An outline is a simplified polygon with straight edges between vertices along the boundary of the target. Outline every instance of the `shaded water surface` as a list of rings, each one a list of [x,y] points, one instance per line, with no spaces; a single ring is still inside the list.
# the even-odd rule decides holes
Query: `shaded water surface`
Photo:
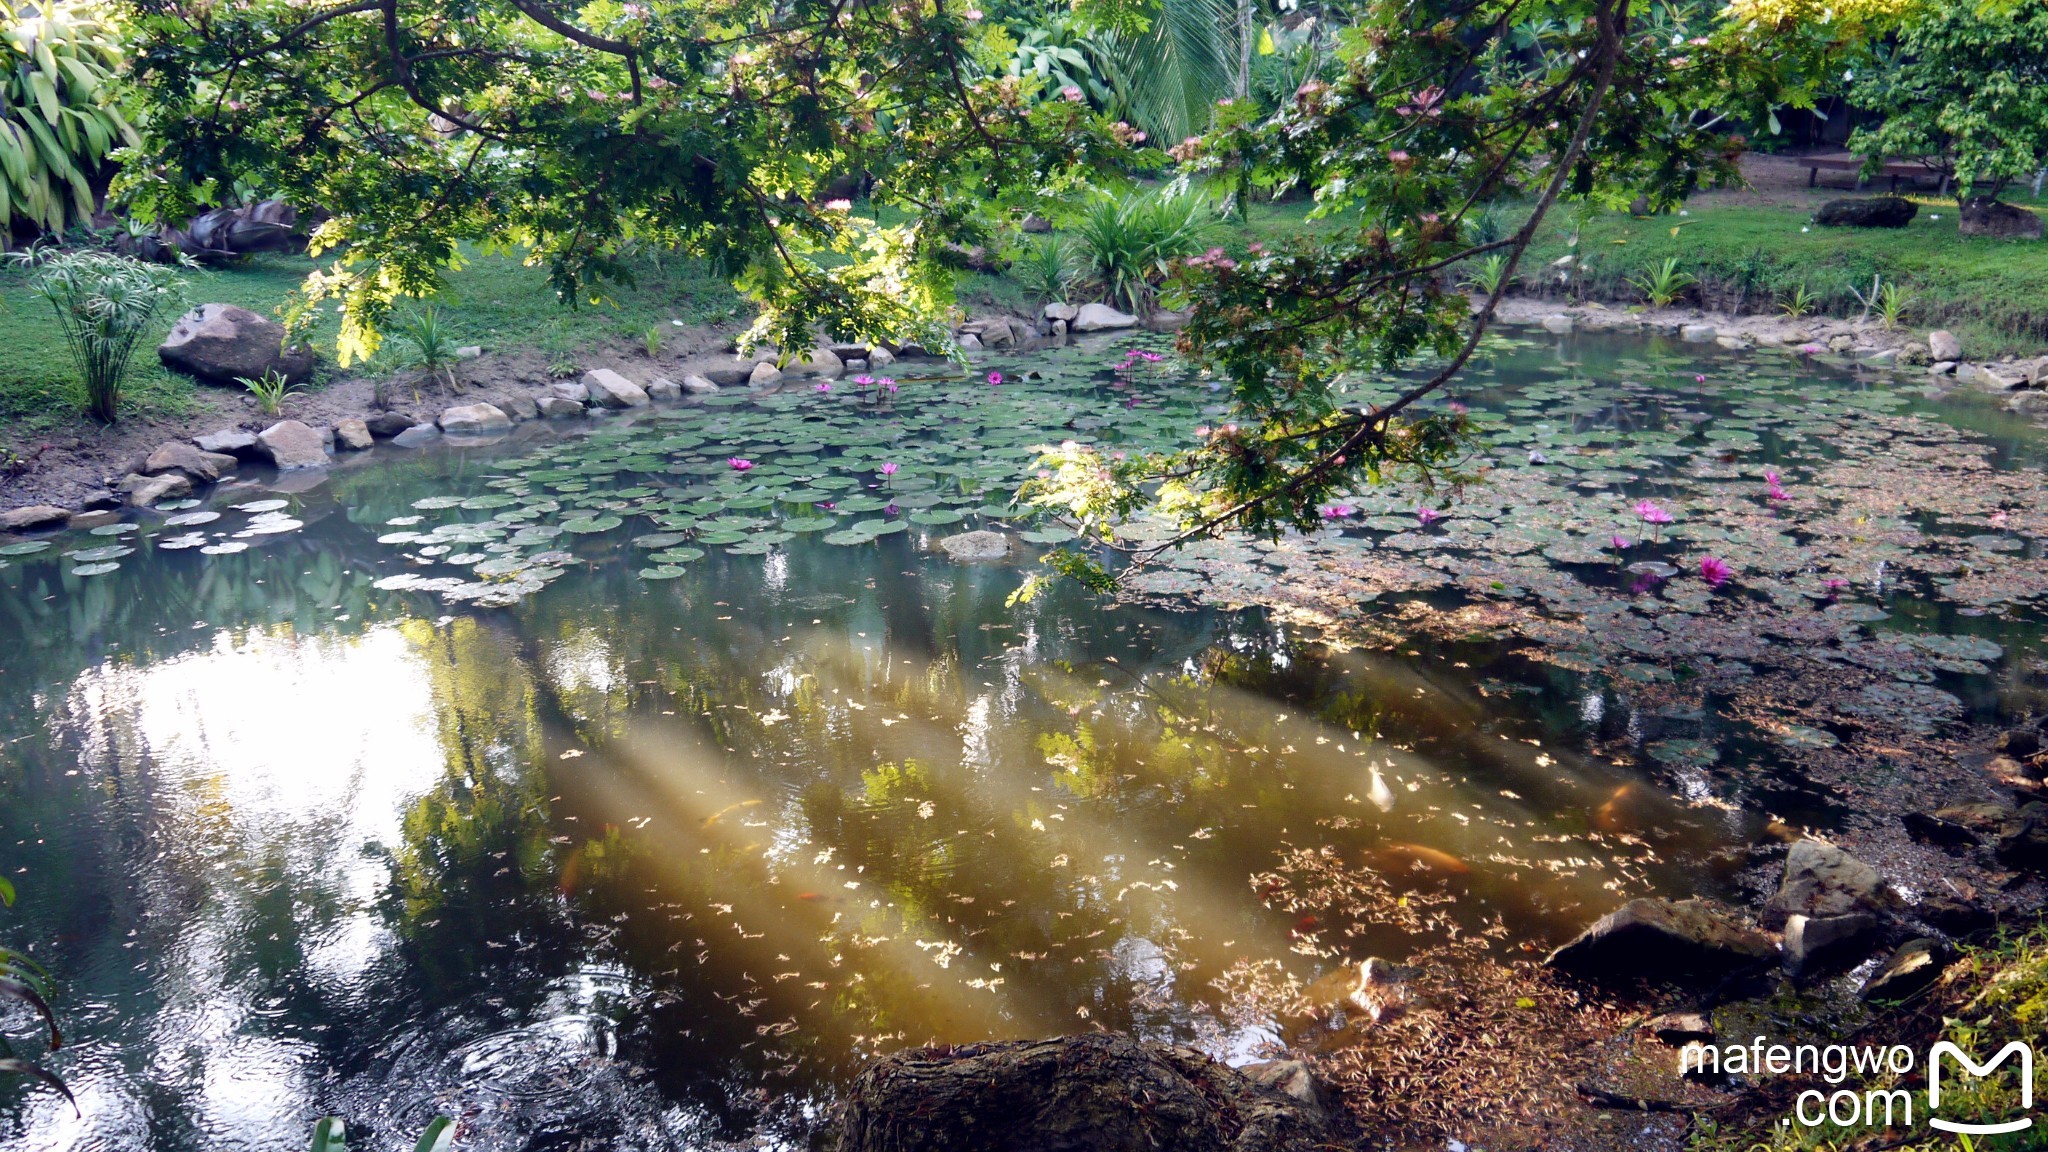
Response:
[[[1276,960],[1307,980],[1405,940],[1367,926],[1313,924],[1268,910],[1250,879],[1284,848],[1325,848],[1415,886],[1452,885],[1466,923],[1502,919],[1510,948],[1551,943],[1631,893],[1720,890],[1722,849],[1753,836],[1757,816],[1674,803],[1589,748],[1638,722],[1605,689],[1485,644],[1369,655],[1316,648],[1260,614],[1115,607],[1062,588],[1016,607],[1005,603],[1031,562],[954,565],[926,547],[994,501],[965,443],[939,485],[831,484],[846,445],[712,426],[728,405],[600,433],[644,456],[648,437],[670,436],[669,463],[590,467],[585,441],[540,428],[501,446],[379,454],[303,491],[275,496],[256,482],[212,497],[222,520],[63,540],[0,571],[0,861],[23,895],[3,934],[55,971],[69,1044],[53,1058],[82,1107],[8,1088],[0,1137],[19,1148],[273,1149],[299,1146],[315,1116],[345,1114],[365,1147],[397,1146],[437,1111],[460,1117],[471,1148],[704,1147],[749,1137],[797,1143],[864,1057],[903,1046],[1121,1027],[1247,1059],[1275,1032],[1225,1012],[1212,982],[1240,960]],[[1197,422],[1214,395],[1198,383],[1114,379],[1054,360],[1038,407],[977,409],[1040,440],[1130,410],[1155,430]],[[422,498],[470,526],[471,564],[540,555],[545,578],[508,608],[445,601],[448,546],[411,538]],[[853,541],[776,522],[843,514],[849,492],[902,525]],[[867,443],[870,462],[950,434],[912,421]],[[575,504],[595,476],[634,496]],[[487,554],[551,516],[571,527]],[[754,503],[780,459],[806,471]],[[888,418],[854,406],[839,428],[889,428]],[[728,452],[762,461],[755,477],[730,476]],[[1065,370],[1073,404],[1046,408]],[[134,546],[104,560],[62,554]]]

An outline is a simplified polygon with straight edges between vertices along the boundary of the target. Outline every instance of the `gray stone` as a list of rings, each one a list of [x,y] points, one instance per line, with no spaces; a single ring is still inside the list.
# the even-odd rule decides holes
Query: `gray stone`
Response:
[[[962,352],[982,351],[984,347],[979,337],[975,333],[967,332],[959,335],[956,341],[957,345]]]
[[[649,398],[654,401],[673,402],[681,399],[683,391],[680,385],[664,377],[657,377],[649,382],[645,390]]]
[[[1294,1099],[1318,1114],[1328,1116],[1335,1103],[1334,1094],[1317,1078],[1304,1061],[1283,1059],[1259,1062],[1241,1067],[1238,1071],[1254,1084],[1269,1091]]]
[[[480,402],[448,408],[441,413],[437,423],[443,432],[449,434],[473,435],[488,434],[506,431],[512,426],[512,419],[495,405]]]
[[[1678,1048],[1688,1043],[1712,1040],[1717,1033],[1711,1021],[1704,1013],[1692,1011],[1676,1011],[1658,1015],[1645,1022],[1643,1027],[1665,1044]]]
[[[1068,322],[1072,331],[1081,332],[1124,329],[1134,327],[1139,323],[1136,317],[1119,311],[1104,304],[1091,302],[1080,306]]]
[[[2048,872],[2048,804],[2036,800],[2021,807],[2004,827],[1994,849],[1994,854],[1998,862],[2010,868],[2035,872]]]
[[[388,439],[396,436],[420,422],[406,413],[394,411],[376,413],[365,421],[366,426],[374,437]]]
[[[681,382],[682,390],[691,395],[707,395],[717,393],[720,389],[720,385],[701,374],[686,374]]]
[[[1041,316],[1046,319],[1066,321],[1070,323],[1076,319],[1079,313],[1079,308],[1069,303],[1061,302],[1047,303],[1041,311]]]
[[[1541,325],[1545,331],[1555,334],[1569,334],[1574,331],[1575,325],[1572,317],[1564,314],[1556,314],[1542,318]]]
[[[285,329],[278,323],[233,305],[217,303],[203,305],[180,318],[157,351],[165,366],[212,384],[238,386],[239,379],[257,379],[269,372],[279,372],[296,385],[308,379],[314,366],[314,354],[303,347],[284,350]]]
[[[1961,205],[1957,232],[1961,235],[2003,239],[2041,239],[2044,234],[2043,218],[2038,214],[2021,207],[1988,198],[1977,198]]]
[[[51,529],[63,526],[71,514],[65,509],[49,505],[29,505],[0,512],[0,531],[17,532]]]
[[[792,357],[781,369],[785,376],[804,378],[837,378],[844,373],[843,361],[828,348],[818,348],[801,357]]]
[[[1946,951],[1939,942],[1928,938],[1917,938],[1902,944],[1866,982],[1860,992],[1861,999],[1870,1000],[1898,1001],[1909,998],[1930,986],[1940,975],[1947,963]]]
[[[2048,392],[2034,391],[2026,391],[2013,394],[2007,402],[2008,409],[2017,413],[2031,415],[2048,411]]]
[[[540,398],[538,402],[538,410],[543,417],[550,419],[557,419],[586,416],[587,410],[584,404],[565,398],[551,395]]]
[[[963,561],[979,561],[999,559],[1007,555],[1010,549],[1010,539],[1001,533],[986,530],[965,532],[944,537],[937,541],[937,546],[953,559]]]
[[[592,403],[597,406],[618,410],[645,406],[650,402],[647,391],[611,369],[595,369],[585,373],[582,381],[589,392]]]
[[[339,422],[335,427],[335,444],[338,449],[348,451],[360,451],[368,449],[374,445],[374,438],[365,421],[360,418],[348,418]]]
[[[81,511],[73,514],[65,525],[68,529],[83,531],[113,523],[119,522],[122,518],[119,512],[112,509],[101,508]],[[116,505],[119,506],[119,498],[115,497]]]
[[[1797,914],[1788,917],[1784,936],[1785,964],[1797,977],[1850,966],[1862,960],[1881,937],[1883,925],[1874,914],[1859,911],[1840,915],[1811,917]]]
[[[872,348],[868,358],[870,370],[878,370],[884,368],[894,363],[898,357],[888,349],[880,347]]]
[[[240,429],[225,429],[194,437],[193,442],[196,447],[205,452],[233,455],[244,460],[260,454],[256,434]]]
[[[1748,349],[1751,345],[1748,339],[1739,335],[1724,335],[1716,335],[1715,344],[1720,347],[1738,351]]]
[[[1679,333],[1682,340],[1689,342],[1709,343],[1716,340],[1718,333],[1713,325],[1701,323],[1683,324]]]
[[[390,442],[395,446],[403,448],[419,447],[433,442],[442,438],[442,430],[432,423],[420,423],[409,428],[392,438]]]
[[[1963,351],[1958,337],[1948,330],[1934,330],[1928,334],[1927,342],[1933,361],[1960,361],[1963,357]]]
[[[224,458],[232,465],[235,458],[221,454],[204,452],[190,443],[173,441],[160,445],[149,454],[138,471],[148,475],[180,473],[193,483],[213,483],[219,480],[222,473],[220,462]]]
[[[458,347],[455,351],[456,358],[460,360],[471,360],[480,358],[483,354],[483,347],[472,345]]]
[[[1888,365],[1897,361],[1901,354],[1899,349],[1882,348],[1857,349],[1857,357],[1860,362],[1876,365]]]
[[[585,384],[572,381],[561,381],[550,384],[549,391],[551,395],[581,404],[587,404],[591,397],[591,392]]]
[[[1788,852],[1780,886],[1765,908],[1764,923],[1774,926],[1786,923],[1788,917],[1796,914],[1814,918],[1834,917],[1860,912],[1883,918],[1897,907],[1898,901],[1876,870],[1834,845],[1809,839],[1796,842]]]
[[[755,365],[748,376],[747,383],[754,388],[769,388],[781,384],[784,373],[771,362],[764,361]]]
[[[1599,920],[1571,941],[1549,954],[1546,965],[1589,978],[1643,979],[1655,982],[1713,980],[1775,962],[1779,952],[1773,939],[1742,921],[1732,909],[1713,901],[1698,899],[1677,901],[1639,897]]]
[[[1054,229],[1051,221],[1034,213],[1028,213],[1022,220],[1020,224],[1021,231],[1034,234],[1044,234],[1049,233]]]
[[[1930,364],[1929,371],[1930,375],[1954,375],[1958,367],[1958,361],[1938,361]]]
[[[163,500],[189,495],[192,490],[192,484],[187,478],[177,472],[167,472],[159,475],[128,474],[117,487],[124,493],[129,504],[136,507],[151,507]]]
[[[325,467],[329,463],[324,436],[320,432],[297,420],[283,420],[262,431],[257,437],[259,448],[280,471]]]

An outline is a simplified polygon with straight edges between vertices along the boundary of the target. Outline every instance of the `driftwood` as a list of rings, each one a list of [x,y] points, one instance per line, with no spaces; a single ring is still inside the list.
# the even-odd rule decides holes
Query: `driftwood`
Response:
[[[1333,1144],[1328,1121],[1317,1103],[1265,1087],[1191,1049],[1141,1041],[1119,1034],[1096,1034],[1054,1039],[913,1050],[876,1060],[855,1080],[845,1101],[838,1131],[838,1152],[1239,1152],[1309,1152]]]
[[[269,251],[291,251],[304,245],[297,233],[297,212],[282,200],[270,199],[239,207],[213,209],[194,218],[181,229],[164,229],[154,234],[121,237],[115,244],[120,251],[153,262],[171,262],[181,254],[208,265],[231,263],[253,253]]]

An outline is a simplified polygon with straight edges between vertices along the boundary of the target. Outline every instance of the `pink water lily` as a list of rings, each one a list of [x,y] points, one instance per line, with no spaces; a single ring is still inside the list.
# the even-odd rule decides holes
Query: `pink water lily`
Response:
[[[1658,525],[1673,523],[1673,518],[1670,513],[1663,509],[1653,501],[1645,499],[1639,502],[1634,506],[1634,510],[1642,520],[1648,523]]]
[[[880,467],[881,474],[888,476],[892,476],[899,471],[899,464],[893,462],[884,462]]]
[[[1829,596],[1835,596],[1849,587],[1849,581],[1841,578],[1828,578],[1822,583]]]
[[[1695,374],[1695,380],[1696,384],[1703,384],[1708,380],[1704,374]]]
[[[1618,534],[1611,536],[1610,544],[1616,551],[1627,550],[1633,546],[1633,542]]]
[[[991,385],[999,385],[1003,383],[1004,377],[999,371],[991,371],[987,376],[987,382]]]
[[[1331,520],[1346,518],[1352,516],[1356,510],[1350,505],[1332,505],[1320,508],[1320,514],[1324,519]]]
[[[881,388],[894,395],[898,390],[896,382],[893,378],[885,377],[881,377],[877,382]]]
[[[1708,556],[1701,560],[1699,567],[1701,577],[1710,584],[1717,587],[1730,579],[1733,575],[1733,569],[1718,558]]]
[[[815,391],[821,393],[829,393],[831,389],[829,382],[821,381],[815,385]]]
[[[1417,508],[1417,517],[1421,525],[1427,527],[1442,518],[1442,513],[1437,510],[1426,507]]]
[[[870,375],[863,374],[853,378],[853,383],[859,386],[863,387],[872,386],[875,382],[875,378]]]
[[[755,466],[754,462],[748,459],[737,457],[731,457],[727,462],[731,469],[737,472],[745,472],[750,470]]]

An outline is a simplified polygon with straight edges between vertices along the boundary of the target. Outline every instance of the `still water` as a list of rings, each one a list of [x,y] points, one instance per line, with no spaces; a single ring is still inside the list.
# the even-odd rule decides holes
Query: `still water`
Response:
[[[80,1115],[48,1092],[0,1095],[0,1142],[18,1149],[281,1149],[301,1146],[318,1115],[345,1115],[361,1148],[403,1145],[435,1113],[459,1117],[467,1148],[707,1148],[738,1139],[798,1146],[862,1059],[908,1045],[1126,1028],[1247,1061],[1285,1028],[1227,1011],[1215,982],[1243,961],[1273,960],[1306,980],[1410,943],[1367,924],[1314,924],[1267,908],[1251,878],[1287,849],[1325,848],[1409,885],[1452,888],[1464,921],[1505,923],[1508,949],[1551,944],[1630,894],[1722,890],[1731,846],[1754,838],[1758,815],[1674,802],[1592,746],[1633,723],[1605,688],[1486,643],[1369,653],[1322,649],[1265,614],[1109,604],[1067,588],[1008,605],[1036,550],[994,564],[954,564],[928,545],[994,511],[977,428],[1011,427],[1010,445],[1108,426],[1104,413],[1137,412],[1157,427],[1198,422],[1208,389],[1048,359],[1004,401],[974,383],[905,382],[902,418],[842,396],[822,431],[788,430],[789,406],[675,410],[589,436],[533,426],[500,445],[378,451],[312,486],[257,475],[210,497],[221,520],[61,541],[0,571],[0,864],[22,894],[1,935],[55,972],[67,1045],[49,1060],[77,1093]],[[548,555],[544,585],[507,608],[449,601],[407,575],[447,576],[449,547],[421,541],[417,505],[472,526],[466,548],[519,539]],[[937,485],[892,481],[833,482],[862,448],[952,471]],[[832,519],[864,499],[901,525],[853,541],[772,522]],[[568,536],[530,532],[568,503]],[[99,546],[138,549],[110,560],[61,556]],[[669,550],[655,570],[633,548]],[[162,545],[198,531],[206,548]]]

